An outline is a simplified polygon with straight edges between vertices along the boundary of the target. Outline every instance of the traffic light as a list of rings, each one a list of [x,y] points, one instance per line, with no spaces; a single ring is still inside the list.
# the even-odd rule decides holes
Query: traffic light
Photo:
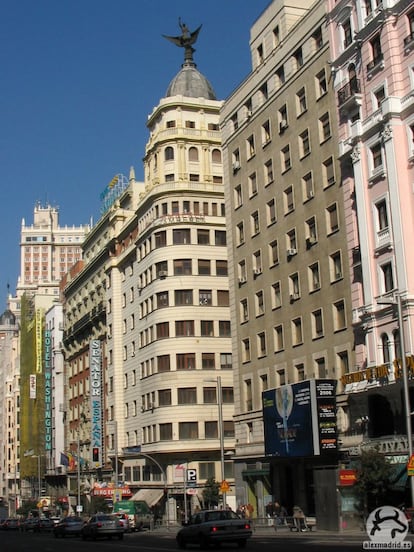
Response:
[[[92,453],[92,458],[93,462],[99,462],[99,449],[98,447],[94,447]]]

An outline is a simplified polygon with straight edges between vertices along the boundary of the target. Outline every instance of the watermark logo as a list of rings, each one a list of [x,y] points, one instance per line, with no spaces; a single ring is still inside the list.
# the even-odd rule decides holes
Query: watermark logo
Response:
[[[412,548],[412,542],[405,540],[409,530],[409,523],[404,512],[393,506],[381,506],[370,513],[366,522],[366,531],[370,540],[363,542],[363,549],[402,549],[406,550]]]

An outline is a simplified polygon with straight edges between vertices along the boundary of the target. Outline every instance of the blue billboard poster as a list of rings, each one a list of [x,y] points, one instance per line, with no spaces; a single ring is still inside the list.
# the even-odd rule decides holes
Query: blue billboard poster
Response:
[[[306,457],[336,450],[336,380],[307,380],[263,392],[263,415],[265,439],[265,454],[280,457]]]

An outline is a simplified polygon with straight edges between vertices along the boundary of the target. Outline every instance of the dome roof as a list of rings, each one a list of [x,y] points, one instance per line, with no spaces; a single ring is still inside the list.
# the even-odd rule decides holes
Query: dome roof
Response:
[[[181,95],[186,97],[199,98],[203,98],[211,100],[216,100],[216,95],[211,85],[204,75],[201,74],[197,69],[195,64],[191,62],[185,62],[180,70],[170,83],[166,93],[166,97]]]
[[[11,310],[7,309],[0,317],[0,325],[5,326],[12,326],[16,324],[16,318],[14,314],[13,314]]]

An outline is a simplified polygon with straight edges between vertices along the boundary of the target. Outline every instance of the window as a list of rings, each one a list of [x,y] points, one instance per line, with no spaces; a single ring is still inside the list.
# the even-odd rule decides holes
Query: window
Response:
[[[202,369],[205,370],[214,370],[215,368],[215,353],[202,353]]]
[[[288,120],[287,105],[285,104],[283,105],[282,105],[278,112],[279,128],[279,132],[282,133],[288,128]]]
[[[157,368],[159,373],[161,372],[165,372],[170,371],[170,359],[169,355],[162,355],[157,357]]]
[[[237,245],[242,245],[245,241],[244,226],[244,222],[242,221],[236,225],[236,241]]]
[[[197,439],[199,438],[198,431],[198,422],[179,422],[179,438],[180,440],[187,439],[192,440]]]
[[[323,325],[322,310],[320,309],[316,309],[318,310],[313,311],[311,315],[312,319],[312,338],[314,339],[319,338],[323,336]]]
[[[249,193],[249,197],[251,197],[257,194],[257,181],[256,174],[254,171],[248,178]]]
[[[268,88],[267,83],[264,83],[260,88],[259,90],[260,102],[262,105],[268,98]]]
[[[173,244],[175,245],[186,244],[190,244],[191,242],[190,233],[190,229],[173,229]]]
[[[303,87],[297,92],[296,96],[297,114],[299,116],[303,114],[307,109],[306,89]]]
[[[381,87],[374,91],[373,93],[374,99],[373,104],[377,109],[381,108],[382,103],[385,99],[386,98],[384,85],[383,87],[382,85]]]
[[[314,32],[312,35],[312,43],[314,51],[318,50],[322,47],[323,43],[322,28],[318,27]]]
[[[210,275],[211,273],[211,262],[212,261],[208,260],[199,259],[198,262],[198,274],[201,275]]]
[[[278,240],[273,240],[269,245],[269,257],[270,265],[271,267],[277,265],[279,262]]]
[[[302,158],[306,156],[310,153],[310,142],[309,131],[310,130],[306,129],[299,135],[299,144],[300,158]]]
[[[339,227],[338,217],[337,204],[335,203],[327,207],[326,211],[327,215],[327,233],[330,234],[334,232],[338,231]]]
[[[256,274],[260,274],[262,271],[262,267],[261,250],[257,250],[257,251],[253,253],[253,269]]]
[[[262,62],[263,64],[263,45],[261,44],[260,43],[256,50],[257,54],[257,62],[259,66]]]
[[[306,201],[313,198],[314,196],[313,176],[311,171],[302,177],[302,189],[304,201]]]
[[[352,42],[352,33],[351,20],[348,18],[343,22],[342,26],[343,40],[344,48],[347,48]]]
[[[280,43],[280,31],[279,26],[276,26],[273,31],[272,38],[273,36],[273,48],[276,48]]]
[[[242,362],[248,362],[251,360],[250,353],[250,339],[248,338],[246,338],[242,340]]]
[[[295,67],[297,70],[301,68],[302,67],[304,62],[303,60],[303,56],[302,47],[300,47],[294,52],[293,56]]]
[[[232,368],[232,354],[230,353],[220,353],[220,369],[223,370],[231,370]]]
[[[382,147],[380,142],[378,142],[378,143],[371,147],[370,150],[371,154],[372,172],[376,172],[377,170],[381,169],[383,165],[382,152]]]
[[[168,406],[172,404],[171,397],[171,389],[163,389],[158,391],[158,405],[161,406]]]
[[[394,288],[394,282],[392,266],[391,262],[387,262],[381,266],[382,278],[382,288],[384,293],[391,292]]]
[[[266,186],[272,183],[274,179],[273,168],[273,163],[271,159],[264,164],[264,180],[265,186]]]
[[[315,378],[320,378],[322,379],[327,377],[326,363],[324,357],[323,357],[315,359],[314,363],[315,369]]]
[[[379,231],[382,231],[388,229],[389,225],[388,221],[387,206],[385,198],[376,204],[377,214],[377,226]]]
[[[244,381],[244,391],[245,405],[246,411],[248,411],[252,410],[253,406],[252,395],[252,383],[250,379],[248,379]]]
[[[196,147],[190,147],[188,151],[188,160],[191,162],[197,162],[199,161],[199,157],[198,150]]]
[[[175,334],[177,337],[180,336],[188,337],[190,336],[194,336],[194,321],[192,320],[185,320],[181,321],[175,321]]]
[[[191,370],[195,369],[195,353],[185,353],[181,354],[177,354],[176,357],[176,366],[177,370]]]
[[[210,231],[207,229],[198,229],[197,232],[197,243],[200,245],[209,245],[210,243]]]
[[[200,306],[211,306],[212,304],[212,290],[199,290],[199,302]]]
[[[335,183],[334,163],[332,157],[330,157],[324,161],[322,165],[323,180],[323,184],[324,188],[325,188]]]
[[[290,186],[284,190],[285,211],[285,215],[293,211],[294,209],[294,205],[293,188],[294,187]]]
[[[252,134],[246,141],[247,154],[247,158],[249,159],[253,157],[255,154],[255,142],[254,137]]]
[[[238,120],[238,114],[236,113],[231,116],[231,120],[234,132],[235,131],[237,130],[239,125]]]
[[[155,232],[155,248],[165,247],[167,245],[166,240],[166,231]]]
[[[265,332],[261,332],[257,334],[257,345],[258,357],[260,358],[264,356],[266,356],[266,336]]]
[[[316,75],[316,95],[317,99],[321,98],[323,96],[327,93],[327,82],[325,68]]]
[[[192,404],[197,404],[197,396],[196,389],[195,387],[193,388],[178,388],[177,391],[177,404],[179,405]]]
[[[281,324],[275,327],[274,328],[274,333],[273,331],[274,337],[274,351],[277,352],[282,351],[284,348],[284,344],[283,325]]]
[[[290,145],[288,143],[281,151],[281,158],[282,172],[284,172],[290,169],[291,167]]]
[[[260,212],[256,211],[251,215],[251,231],[252,237],[260,232],[260,230],[259,213]]]
[[[268,119],[262,126],[262,145],[265,146],[271,141],[271,131],[270,122]]]
[[[381,44],[380,34],[378,34],[370,41],[372,56],[372,61],[368,64],[367,69],[368,71],[373,69],[374,67],[378,66],[383,59]]]
[[[189,289],[191,290],[175,290],[174,294],[175,300],[175,306],[189,305],[193,305],[193,290]]]
[[[333,304],[333,313],[334,331],[338,331],[342,330],[346,328],[345,304],[344,300],[340,300]]]
[[[291,300],[296,300],[300,298],[299,274],[297,272],[292,274],[289,277],[289,286],[290,296]]]
[[[165,161],[169,161],[174,160],[174,149],[170,146],[169,146],[165,148]]]
[[[246,265],[245,260],[243,260],[239,262],[238,267],[238,274],[239,280],[241,283],[245,283],[246,281],[247,276],[246,273]]]
[[[330,255],[330,266],[331,282],[334,282],[342,278],[342,266],[341,255],[340,251],[338,251]]]
[[[159,426],[159,437],[161,441],[172,440],[172,423],[160,423]]]
[[[348,352],[346,351],[342,351],[337,354],[337,358],[338,362],[337,361],[340,376],[349,373],[349,359]]]
[[[219,337],[231,337],[231,325],[229,320],[220,320],[219,323]]]
[[[320,281],[320,276],[319,263],[318,262],[311,264],[308,268],[309,284],[309,288],[311,292],[319,290],[321,286]]]
[[[304,381],[305,379],[305,373],[304,364],[302,363],[300,363],[294,366],[295,372],[295,381],[299,382],[300,381]]]
[[[232,154],[232,160],[233,174],[235,174],[240,168],[241,167],[240,162],[240,153],[239,149],[236,149]]]
[[[214,326],[213,321],[209,320],[201,320],[200,324],[201,326],[201,336],[206,337],[213,337],[214,333]]]
[[[219,276],[227,276],[228,274],[228,264],[226,260],[216,260],[216,275]]]
[[[285,74],[284,65],[281,65],[280,67],[276,69],[275,73],[276,87],[280,87],[284,84],[286,79]]]
[[[268,226],[276,222],[276,203],[274,198],[273,198],[267,202],[266,207],[266,212],[267,224]]]
[[[192,121],[189,120],[185,121],[185,127],[188,128],[195,128],[196,126],[195,121]]]
[[[286,233],[287,243],[287,249],[290,250],[294,250],[294,252],[292,251],[288,251],[288,256],[291,256],[296,253],[297,247],[296,233],[296,229],[293,229]]]
[[[217,290],[217,306],[229,306],[229,291],[227,290]]]
[[[317,241],[317,235],[316,218],[313,216],[311,217],[305,221],[305,229],[307,237],[306,240],[306,244],[307,248],[309,248],[314,245]]]
[[[331,137],[331,130],[329,113],[326,113],[319,118],[319,125],[320,139],[321,143],[327,140]]]
[[[213,387],[204,387],[203,390],[203,403],[206,404],[216,404],[217,402],[217,390],[215,386]]]
[[[271,287],[271,297],[272,309],[280,308],[282,304],[281,291],[281,286],[280,282],[275,282]]]
[[[164,339],[169,337],[169,322],[162,322],[157,324],[156,325],[156,331],[157,339]]]
[[[241,206],[243,202],[242,195],[242,190],[241,185],[237,185],[234,190],[234,197],[235,207],[236,209]]]
[[[261,316],[263,315],[265,311],[264,302],[264,295],[262,290],[259,290],[255,295],[256,313],[256,317]]]
[[[174,275],[191,275],[192,273],[192,263],[191,259],[178,259],[173,261],[174,273]]]
[[[215,230],[215,234],[214,232],[215,238],[215,245],[218,246],[225,246],[227,245],[226,238],[226,231],[222,230]]]
[[[176,124],[176,121],[167,121],[166,124],[166,128],[175,128]]]
[[[249,317],[248,308],[248,301],[245,297],[244,299],[240,301],[240,315],[241,321],[242,323],[248,321]]]
[[[292,345],[295,346],[302,344],[303,340],[302,331],[302,319],[299,317],[292,320]]]

